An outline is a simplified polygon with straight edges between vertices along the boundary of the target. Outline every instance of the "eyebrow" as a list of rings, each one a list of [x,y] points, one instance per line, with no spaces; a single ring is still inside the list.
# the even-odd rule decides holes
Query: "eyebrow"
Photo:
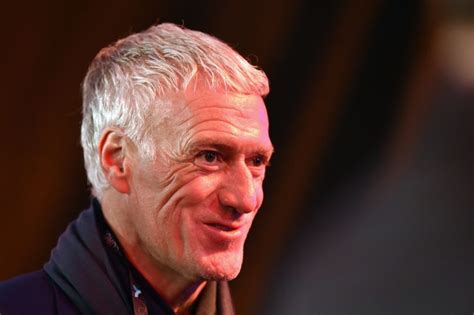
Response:
[[[200,147],[210,147],[222,152],[232,152],[237,151],[234,146],[216,139],[202,139],[192,143],[190,147],[191,151],[199,150]],[[257,145],[250,148],[252,149],[248,150],[258,154],[265,155],[268,159],[272,156],[275,148],[271,145],[269,146]]]

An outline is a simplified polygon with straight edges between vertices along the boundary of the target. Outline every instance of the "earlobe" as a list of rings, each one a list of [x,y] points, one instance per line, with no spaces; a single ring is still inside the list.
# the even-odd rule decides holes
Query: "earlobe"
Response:
[[[112,129],[106,129],[103,133],[100,139],[98,148],[100,157],[101,166],[105,176],[111,186],[118,192],[128,194],[129,192],[129,167],[127,162],[126,149],[126,139],[124,134],[120,130]]]

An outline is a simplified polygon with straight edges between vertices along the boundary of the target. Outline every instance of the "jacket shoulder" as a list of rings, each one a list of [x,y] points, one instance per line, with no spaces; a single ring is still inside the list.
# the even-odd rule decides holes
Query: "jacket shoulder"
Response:
[[[42,270],[18,276],[8,280],[0,282],[0,314],[10,315],[21,314],[78,314],[75,307],[69,300],[51,281],[48,276],[43,270]]]

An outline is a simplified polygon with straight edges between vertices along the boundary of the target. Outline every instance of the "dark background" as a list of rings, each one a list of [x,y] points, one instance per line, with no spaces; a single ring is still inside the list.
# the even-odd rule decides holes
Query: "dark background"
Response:
[[[199,1],[145,0],[69,1],[47,0],[2,3],[1,24],[1,155],[0,280],[37,269],[46,261],[59,235],[90,201],[79,141],[81,113],[80,84],[89,63],[99,49],[120,38],[159,22],[174,22],[218,36],[266,71],[271,83],[271,94],[266,98],[276,153],[266,181],[266,199],[248,239],[243,271],[232,284],[238,314],[472,314],[474,310],[473,197],[474,161],[474,9],[471,1],[349,1],[281,0]]]

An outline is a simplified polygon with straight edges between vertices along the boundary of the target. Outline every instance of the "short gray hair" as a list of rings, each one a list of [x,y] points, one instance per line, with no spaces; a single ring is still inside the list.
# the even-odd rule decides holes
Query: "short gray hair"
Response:
[[[110,186],[102,171],[98,149],[98,143],[105,128],[110,127],[120,128],[128,138],[137,144],[142,155],[150,157],[155,155],[153,143],[150,136],[150,124],[147,120],[160,102],[164,102],[166,95],[175,92],[184,91],[192,79],[199,75],[199,80],[211,88],[221,88],[230,92],[265,96],[269,91],[268,80],[264,72],[253,66],[229,46],[216,38],[206,34],[168,23],[153,26],[142,32],[127,37],[100,51],[91,63],[82,85],[83,99],[83,118],[81,130],[81,142],[84,152],[85,166],[93,194],[100,199],[103,191]]]

